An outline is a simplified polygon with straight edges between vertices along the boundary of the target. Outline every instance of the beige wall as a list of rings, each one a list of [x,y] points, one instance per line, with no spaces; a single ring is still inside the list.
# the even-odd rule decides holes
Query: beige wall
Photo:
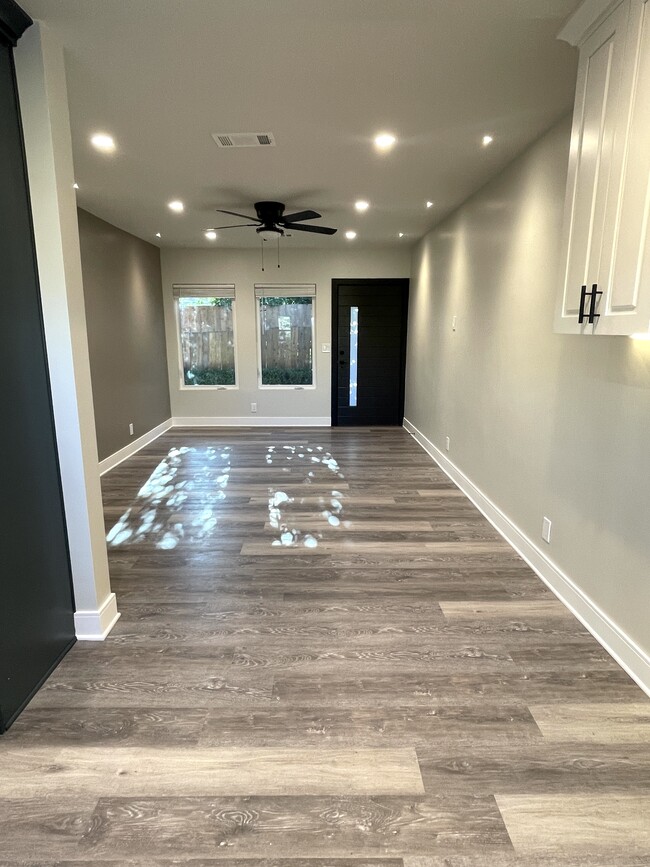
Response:
[[[100,460],[112,454],[170,417],[161,288],[160,255],[157,248],[80,209],[78,213],[80,242],[93,397]],[[133,438],[128,432],[131,421],[135,425]]]
[[[332,252],[310,249],[291,249],[289,242],[282,250],[282,266],[279,271],[272,260],[261,273],[259,249],[167,249],[162,251],[163,287],[172,414],[175,418],[242,419],[247,423],[263,423],[265,419],[307,419],[329,424],[331,412],[330,391],[330,354],[321,352],[321,344],[331,340],[331,278],[409,277],[410,255],[406,248],[386,250],[364,250],[354,249]],[[316,283],[316,348],[315,359],[316,387],[312,389],[259,389],[257,381],[257,340],[254,283]],[[234,283],[236,287],[236,349],[239,387],[235,390],[181,387],[177,330],[172,288],[174,283]],[[257,402],[257,414],[250,413],[250,402]]]
[[[441,450],[446,436],[451,437],[450,460],[519,527],[552,561],[646,653],[650,650],[650,343],[618,337],[559,336],[552,332],[570,126],[562,122],[419,243],[413,255],[407,372],[406,417]],[[546,514],[553,522],[551,545],[540,541],[542,519]],[[452,331],[452,316],[457,315],[457,331]]]

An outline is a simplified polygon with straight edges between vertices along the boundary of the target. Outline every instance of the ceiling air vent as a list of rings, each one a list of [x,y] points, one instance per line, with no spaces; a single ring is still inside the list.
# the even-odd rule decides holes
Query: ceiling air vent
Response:
[[[213,133],[212,137],[219,148],[225,148],[275,147],[275,140],[272,133]]]

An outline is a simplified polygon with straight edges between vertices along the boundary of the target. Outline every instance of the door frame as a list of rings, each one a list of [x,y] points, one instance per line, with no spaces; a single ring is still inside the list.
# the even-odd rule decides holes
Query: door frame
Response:
[[[338,357],[339,351],[338,328],[339,300],[339,286],[342,284],[362,287],[371,285],[394,286],[401,289],[402,295],[402,327],[400,353],[399,425],[402,425],[404,416],[406,356],[408,323],[408,306],[410,282],[410,278],[332,278],[331,327],[331,426],[338,426],[338,380],[339,372]]]

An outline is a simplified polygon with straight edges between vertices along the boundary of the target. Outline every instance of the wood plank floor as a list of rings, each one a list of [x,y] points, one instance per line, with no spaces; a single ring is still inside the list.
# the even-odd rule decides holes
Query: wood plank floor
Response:
[[[123,615],[106,642],[77,644],[0,744],[0,865],[236,865],[240,867],[638,867],[650,865],[650,702],[406,433],[398,429],[174,429],[104,476],[103,486],[112,583]]]

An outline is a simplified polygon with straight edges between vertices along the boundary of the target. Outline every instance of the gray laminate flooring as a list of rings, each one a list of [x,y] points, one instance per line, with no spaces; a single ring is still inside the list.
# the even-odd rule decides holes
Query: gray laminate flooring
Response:
[[[650,701],[405,432],[398,429],[174,429],[104,476],[103,488],[112,582],[123,615],[105,643],[78,643],[0,743],[0,864],[223,865],[254,867],[638,867],[650,864]]]

